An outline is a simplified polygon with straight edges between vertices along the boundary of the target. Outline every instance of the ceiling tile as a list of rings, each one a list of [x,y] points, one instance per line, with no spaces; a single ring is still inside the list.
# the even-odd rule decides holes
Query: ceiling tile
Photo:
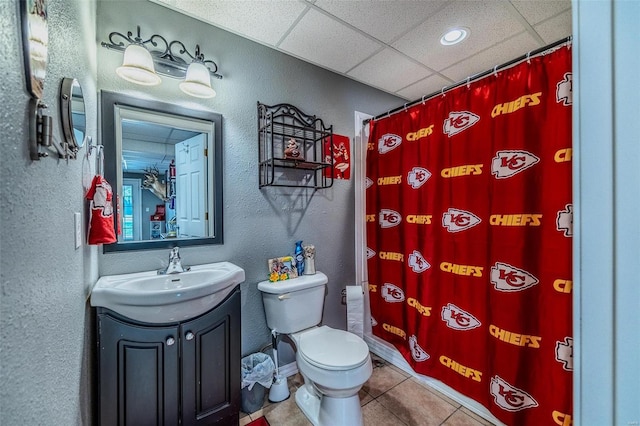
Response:
[[[347,75],[365,83],[382,89],[390,92],[394,92],[417,81],[422,79],[432,73],[424,67],[413,62],[402,55],[391,49],[387,48],[357,66],[353,70],[349,71]]]
[[[496,66],[510,61],[540,47],[534,38],[526,31],[512,38],[489,48],[460,62],[440,72],[456,82],[462,81],[468,77],[492,69]]]
[[[529,0],[510,0],[511,2],[518,11],[532,26],[540,22],[563,12],[571,9],[571,0],[542,0],[535,1]]]
[[[570,36],[572,31],[572,19],[571,12],[570,10],[534,26],[535,29],[545,42],[549,44],[566,37]]]
[[[264,44],[274,45],[278,42],[307,6],[301,2],[292,0],[276,0],[264,1],[254,0],[232,1],[206,0],[152,0],[156,2],[229,31]]]
[[[392,44],[396,48],[407,55],[415,58],[429,67],[436,70],[441,70],[463,59],[500,41],[525,30],[520,23],[504,5],[501,0],[480,1],[458,1],[452,2],[444,9],[430,18],[424,23]],[[444,46],[439,43],[440,38],[447,28],[462,26],[470,28],[471,32],[469,38],[456,46]]]
[[[447,80],[436,74],[434,74],[425,79],[400,90],[396,92],[396,94],[410,101],[416,100],[440,90],[444,87],[451,84],[451,81]]]
[[[412,0],[379,1],[363,0],[350,1],[338,0],[317,0],[315,5],[359,29],[386,43],[392,41],[406,31],[422,22],[437,11],[445,4],[447,0],[418,1]]]
[[[381,45],[319,12],[311,9],[302,18],[279,46],[282,50],[318,65],[344,73],[365,59],[382,46]]]
[[[571,35],[571,0],[149,0],[322,67],[341,73],[348,73],[351,78],[412,100],[522,55],[526,52]],[[440,45],[439,38],[445,30],[455,26],[465,26],[471,29],[470,38],[459,45],[447,47]],[[431,69],[440,72],[428,77]]]

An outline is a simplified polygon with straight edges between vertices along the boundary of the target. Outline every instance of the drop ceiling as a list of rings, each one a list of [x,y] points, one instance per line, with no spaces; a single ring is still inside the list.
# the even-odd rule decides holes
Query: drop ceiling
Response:
[[[150,0],[162,5],[287,54],[408,100],[415,100],[532,51],[571,35],[571,0],[266,0]],[[470,28],[470,36],[457,46],[442,46],[438,40],[446,30],[458,26]],[[215,52],[203,52],[208,56],[215,56]]]
[[[175,144],[186,140],[197,135],[198,133],[169,126],[158,125],[146,122],[127,120],[123,120],[122,129],[122,155],[123,173],[143,173],[150,168],[155,168],[162,172],[168,170],[171,160],[175,158]]]

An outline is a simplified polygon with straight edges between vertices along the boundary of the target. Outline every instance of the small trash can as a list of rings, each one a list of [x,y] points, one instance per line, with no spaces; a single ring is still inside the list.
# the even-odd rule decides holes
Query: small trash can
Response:
[[[267,355],[263,353],[254,353],[241,359],[242,384],[241,397],[241,407],[242,411],[249,414],[258,410],[263,406],[265,392],[265,388],[270,388],[273,381],[273,377],[275,366],[272,359]]]

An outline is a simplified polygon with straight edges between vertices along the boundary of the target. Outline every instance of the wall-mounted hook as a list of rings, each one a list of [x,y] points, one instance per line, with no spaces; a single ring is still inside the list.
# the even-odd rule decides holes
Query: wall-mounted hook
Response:
[[[94,149],[99,150],[100,150],[104,147],[102,145],[94,144],[89,143],[87,150],[87,154],[88,156],[92,155]],[[91,142],[91,140],[88,141]]]

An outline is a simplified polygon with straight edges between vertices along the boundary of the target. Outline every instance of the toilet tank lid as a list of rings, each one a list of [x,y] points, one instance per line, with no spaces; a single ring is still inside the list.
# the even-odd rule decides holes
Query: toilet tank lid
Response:
[[[327,276],[321,272],[317,272],[312,275],[303,275],[299,277],[282,281],[273,282],[267,281],[258,282],[258,290],[266,293],[281,294],[304,289],[318,286],[326,284],[328,280]]]

